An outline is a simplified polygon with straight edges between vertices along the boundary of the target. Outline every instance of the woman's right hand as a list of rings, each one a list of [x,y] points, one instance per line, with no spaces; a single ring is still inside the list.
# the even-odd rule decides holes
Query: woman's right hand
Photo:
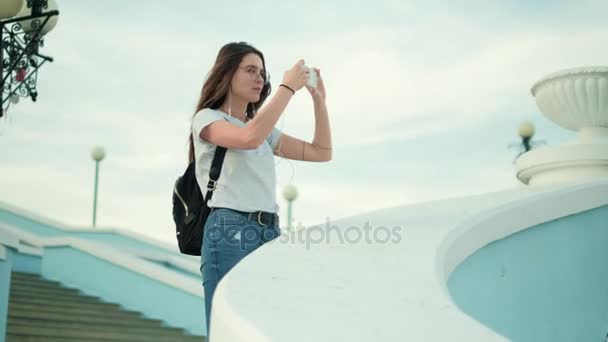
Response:
[[[306,68],[304,68],[304,63],[305,63],[303,59],[301,59],[290,69],[285,72],[282,83],[288,86],[295,91],[300,90],[307,82],[310,76],[308,74]]]

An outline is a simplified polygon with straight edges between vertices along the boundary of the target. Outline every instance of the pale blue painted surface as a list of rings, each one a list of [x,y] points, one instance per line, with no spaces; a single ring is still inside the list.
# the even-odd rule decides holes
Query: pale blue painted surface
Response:
[[[69,235],[97,243],[103,243],[113,248],[120,249],[124,251],[138,251],[164,255],[170,255],[184,258],[183,254],[179,253],[177,245],[175,247],[175,251],[169,251],[151,244],[134,239],[130,237],[115,233],[107,232],[76,232]],[[165,262],[160,262],[143,258],[147,262],[151,262],[164,267],[170,270],[187,276],[194,279],[200,279],[200,272],[192,273],[174,266]]]
[[[9,303],[11,271],[12,267],[12,252],[11,248],[3,247],[5,246],[0,245],[0,249],[4,249],[4,251],[0,250],[0,253],[4,252],[4,258],[0,258],[0,342],[4,342],[5,340],[7,325],[8,303]]]
[[[41,237],[52,237],[64,235],[65,234],[56,227],[46,224],[24,217],[12,212],[2,208],[0,208],[0,222],[4,222],[19,228],[25,231],[33,233]]]
[[[122,235],[116,233],[106,232],[76,232],[74,233],[70,233],[70,236],[78,237],[87,240],[104,243],[115,248],[130,250],[136,250],[146,252],[151,252],[181,256],[178,250],[177,241],[174,250],[169,250],[141,241]]]
[[[126,307],[143,313],[149,317],[163,320],[171,326],[183,327],[192,334],[199,335],[206,335],[204,304],[203,299],[156,281],[151,281],[145,276],[131,271],[109,262],[97,258],[85,252],[67,247],[47,247],[42,262],[43,277],[59,281],[70,287],[78,287],[82,292],[92,294],[110,302],[120,303]],[[201,295],[203,290],[201,285]]]
[[[16,252],[13,255],[13,272],[20,272],[37,274],[41,274],[41,256],[23,254]]]
[[[156,260],[151,260],[144,258],[142,258],[142,259],[154,264],[159,265],[168,269],[172,271],[196,280],[198,280],[202,282],[202,277],[200,271],[193,273],[188,270],[185,270],[181,268],[178,268],[166,262],[160,262]]]
[[[86,293],[100,297],[107,301],[117,302],[130,309],[139,311],[149,317],[164,320],[169,326],[183,327],[192,334],[206,335],[204,304],[203,299],[146,277],[140,274],[105,261],[70,247],[46,247],[44,251],[44,257],[28,255],[13,251],[11,262],[3,261],[3,279],[10,279],[4,276],[14,271],[40,274],[47,278],[59,281],[69,286],[77,287]],[[162,255],[184,256],[179,253],[176,246],[175,251],[170,251],[152,244],[113,232],[79,232],[65,231],[57,227],[40,222],[0,208],[0,221],[40,237],[76,237],[120,250],[124,252],[134,251]],[[155,265],[166,268],[167,275],[175,272],[199,280],[200,274],[195,274],[175,267],[167,263],[148,260],[141,258],[141,262]],[[0,299],[8,296],[10,283],[6,283],[3,289],[0,285]],[[6,316],[0,309],[0,324],[5,328]],[[201,295],[203,289],[201,284]]]
[[[126,251],[131,251],[174,256],[184,258],[188,258],[179,252],[176,244],[174,250],[170,250],[114,232],[97,232],[93,231],[89,232],[79,232],[65,231],[57,227],[24,217],[10,211],[0,208],[0,222],[5,222],[26,232],[32,233],[40,237],[77,237],[89,241],[108,245],[108,246]],[[142,259],[148,262],[153,262],[170,270],[176,272],[186,275],[194,279],[200,278],[200,272],[192,273],[165,263]],[[39,273],[39,270],[34,270],[33,273]]]
[[[513,341],[565,341],[604,341],[608,332],[608,205],[595,209],[542,224],[489,244],[469,257],[454,270],[448,282],[449,289],[454,300],[462,310],[482,323]]]
[[[0,222],[4,222],[23,230],[34,234],[41,237],[57,237],[61,236],[70,237],[77,237],[91,241],[105,243],[116,248],[122,248],[130,250],[139,250],[137,251],[160,253],[181,256],[176,243],[174,250],[168,250],[149,243],[126,236],[111,232],[77,232],[65,231],[56,226],[50,225],[21,216],[5,209],[0,208]]]

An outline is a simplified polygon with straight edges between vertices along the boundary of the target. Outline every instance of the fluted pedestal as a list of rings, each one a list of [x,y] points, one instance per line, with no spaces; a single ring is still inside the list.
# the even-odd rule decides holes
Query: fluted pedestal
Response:
[[[545,147],[536,149],[522,155],[516,162],[518,180],[529,185],[536,185],[559,184],[583,182],[600,178],[608,179],[608,67],[585,67],[583,68],[569,69],[552,74],[538,81],[532,88],[532,93],[536,98],[537,105],[545,116],[563,128],[579,132],[578,137],[559,146]]]

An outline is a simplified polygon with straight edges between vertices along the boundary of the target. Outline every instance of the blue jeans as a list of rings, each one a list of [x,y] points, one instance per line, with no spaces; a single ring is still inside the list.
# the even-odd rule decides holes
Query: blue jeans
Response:
[[[209,215],[205,225],[203,241],[201,248],[201,271],[204,290],[207,333],[208,338],[210,334],[211,305],[214,292],[219,282],[229,270],[233,268],[239,261],[262,245],[280,236],[280,230],[278,224],[274,225],[261,225],[255,220],[251,220],[241,212],[226,208],[214,208]]]

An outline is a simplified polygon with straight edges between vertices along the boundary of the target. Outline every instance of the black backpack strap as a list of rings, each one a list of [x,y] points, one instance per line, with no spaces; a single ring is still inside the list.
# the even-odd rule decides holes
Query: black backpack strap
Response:
[[[212,163],[209,173],[209,181],[207,185],[207,192],[205,198],[205,204],[212,198],[213,192],[216,188],[216,184],[221,172],[222,167],[224,159],[227,149],[224,147],[217,146]]]
[[[217,181],[219,178],[223,164],[224,158],[227,150],[225,147],[217,146],[212,163],[209,173],[209,181],[207,185],[207,192],[204,198],[205,204],[206,204],[212,199],[213,192],[216,188]],[[224,120],[229,121],[226,117]]]

